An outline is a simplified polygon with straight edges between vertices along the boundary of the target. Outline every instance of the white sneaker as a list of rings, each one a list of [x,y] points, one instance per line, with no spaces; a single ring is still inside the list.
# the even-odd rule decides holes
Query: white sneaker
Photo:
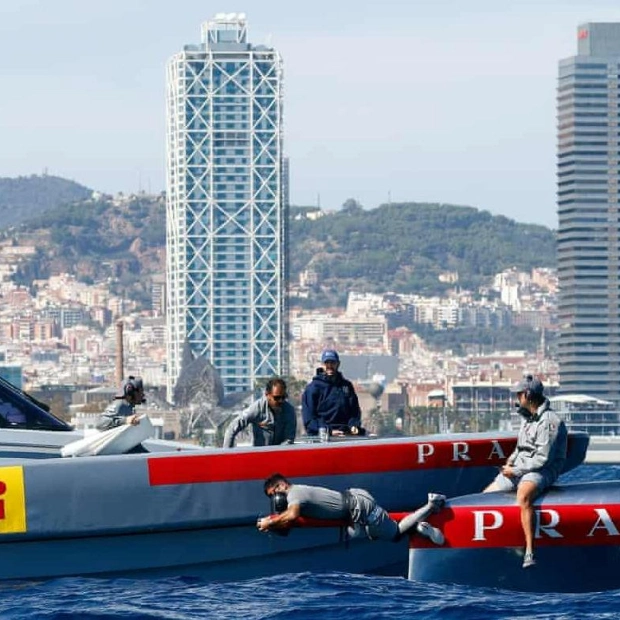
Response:
[[[447,500],[446,496],[442,494],[434,493],[428,493],[428,503],[433,506],[434,512],[438,512],[444,507]]]
[[[420,522],[417,526],[417,532],[423,536],[431,540],[435,544],[440,546],[444,544],[445,540],[443,533],[439,529],[432,526],[426,522]]]
[[[529,568],[536,565],[536,561],[533,552],[526,552],[524,555],[522,567],[525,569]]]

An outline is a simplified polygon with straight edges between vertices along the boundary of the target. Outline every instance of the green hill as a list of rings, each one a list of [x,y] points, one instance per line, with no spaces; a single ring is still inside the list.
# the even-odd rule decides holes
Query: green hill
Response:
[[[555,267],[555,233],[544,226],[523,224],[470,207],[422,203],[401,203],[381,206],[371,210],[364,210],[351,203],[349,208],[311,220],[292,207],[290,228],[291,250],[291,273],[294,277],[302,270],[310,267],[317,273],[324,302],[330,296],[333,305],[344,303],[347,291],[354,289],[360,291],[438,294],[455,285],[440,282],[439,277],[442,272],[456,272],[461,288],[474,289],[483,284],[492,275],[512,266],[528,271],[533,267]]]
[[[542,226],[523,224],[470,207],[441,204],[415,203],[389,204],[366,210],[349,199],[341,211],[326,213],[316,219],[309,219],[308,214],[317,209],[292,206],[289,219],[290,259],[289,273],[292,284],[298,282],[300,272],[310,268],[317,273],[318,282],[307,303],[314,307],[344,305],[348,291],[438,294],[455,285],[440,281],[439,276],[446,272],[458,273],[458,284],[463,288],[474,289],[488,281],[493,274],[513,266],[522,270],[555,265],[555,232]],[[20,193],[25,213],[38,213],[17,229],[8,231],[0,218],[0,229],[5,228],[4,235],[37,246],[38,253],[35,259],[21,263],[16,278],[25,284],[61,271],[71,272],[86,281],[111,280],[116,291],[147,302],[151,277],[165,272],[165,204],[162,196],[137,196],[119,201],[106,197],[62,204],[46,209],[41,208],[52,198],[42,196],[36,188],[56,186],[67,191],[55,193],[55,201],[91,191],[71,182],[51,177],[29,177],[28,192]]]
[[[7,178],[0,178],[0,230],[17,225],[50,209],[63,205],[87,199],[92,195],[92,190],[72,181],[58,177],[46,175],[32,175],[27,177]]]
[[[72,273],[84,282],[98,282],[107,280],[113,292],[143,302],[146,308],[150,302],[151,284],[154,275],[162,276],[165,268],[165,204],[162,196],[133,196],[119,200],[103,197],[60,206],[42,213],[8,234],[18,243],[33,245],[37,248],[37,255],[31,260],[20,263],[15,277],[20,283],[30,286],[34,279],[43,279],[58,273]]]

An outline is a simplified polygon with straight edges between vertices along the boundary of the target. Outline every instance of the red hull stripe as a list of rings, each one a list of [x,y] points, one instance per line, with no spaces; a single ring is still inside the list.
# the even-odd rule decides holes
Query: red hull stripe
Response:
[[[620,544],[620,503],[608,504],[543,505],[535,507],[538,525],[535,532],[535,546],[565,546],[616,545]],[[485,548],[524,547],[524,536],[520,521],[520,510],[518,506],[487,506],[477,506],[449,507],[429,518],[430,522],[441,529],[446,539],[445,547],[458,548]],[[435,547],[426,538],[411,536],[409,543],[410,548]]]
[[[231,451],[220,454],[198,455],[177,455],[170,457],[155,457],[148,459],[149,480],[151,485],[171,485],[180,484],[261,480],[278,471],[291,478],[331,475],[341,475],[501,465],[514,448],[516,439],[504,438],[500,440],[479,439],[464,441],[442,441],[388,444],[365,442],[353,445],[318,446],[313,449],[292,448],[288,450],[269,451],[259,449],[248,452]]]

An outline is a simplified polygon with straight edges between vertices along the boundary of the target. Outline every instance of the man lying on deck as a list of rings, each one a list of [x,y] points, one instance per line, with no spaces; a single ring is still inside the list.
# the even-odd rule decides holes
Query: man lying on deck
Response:
[[[263,532],[275,529],[287,529],[300,517],[350,523],[346,530],[351,538],[365,534],[370,540],[381,539],[397,542],[414,527],[419,534],[428,538],[437,545],[442,545],[445,539],[441,531],[423,520],[431,514],[441,509],[447,500],[444,495],[429,493],[428,503],[416,511],[406,516],[397,524],[366,490],[354,488],[341,492],[322,487],[305,485],[293,484],[281,474],[277,473],[269,477],[264,484],[265,494],[272,499],[278,513],[258,520],[257,528]]]

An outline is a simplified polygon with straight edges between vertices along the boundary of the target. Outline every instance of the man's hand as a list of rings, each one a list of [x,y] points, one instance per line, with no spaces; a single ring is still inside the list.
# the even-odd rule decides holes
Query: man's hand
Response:
[[[331,431],[331,435],[334,436],[343,436],[344,434],[345,433],[341,430],[337,429],[332,429]]]
[[[359,431],[358,427],[354,426],[351,426],[353,427],[350,427],[350,432],[352,435],[356,435],[360,432]]]
[[[132,415],[127,417],[126,422],[127,425],[139,425],[140,423],[139,416],[138,414],[134,414]]]
[[[505,476],[509,478],[511,478],[515,476],[514,471],[512,466],[508,465],[504,465],[502,468],[501,473]]]
[[[268,517],[259,518],[257,522],[257,527],[259,531],[264,532],[268,531],[271,523],[271,519],[268,515]]]

